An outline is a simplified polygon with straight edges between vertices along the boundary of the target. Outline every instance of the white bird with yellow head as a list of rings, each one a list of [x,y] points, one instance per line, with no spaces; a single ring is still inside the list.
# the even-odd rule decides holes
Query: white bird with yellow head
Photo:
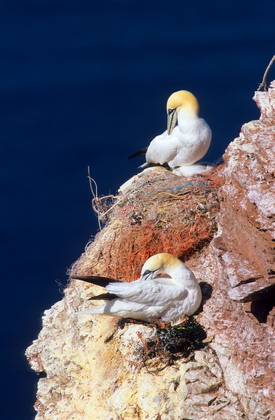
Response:
[[[106,288],[107,292],[90,298],[92,300],[103,300],[106,302],[101,306],[94,306],[86,310],[79,312],[79,314],[94,314],[136,319],[148,322],[161,322],[170,323],[175,326],[180,323],[188,316],[192,315],[199,308],[202,299],[201,290],[193,272],[186,267],[184,263],[170,254],[164,253],[160,253],[149,258],[144,264],[141,272],[141,276],[138,280],[131,282],[114,281],[113,279],[95,276],[72,276],[73,279],[83,280]]]
[[[143,167],[150,166],[150,164],[167,164],[172,170],[179,167],[192,165],[204,157],[209,148],[212,136],[211,130],[206,121],[198,116],[199,106],[197,99],[191,92],[185,90],[181,90],[174,93],[168,98],[167,105],[167,130],[162,134],[153,139],[147,149],[145,148],[131,156],[130,158],[144,154],[146,158],[146,163],[140,166]]]

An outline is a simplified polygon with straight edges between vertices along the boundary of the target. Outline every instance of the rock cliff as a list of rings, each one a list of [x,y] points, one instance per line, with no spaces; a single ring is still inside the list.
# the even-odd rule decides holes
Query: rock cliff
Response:
[[[204,347],[195,351],[187,358],[177,358],[171,365],[165,358],[155,357],[145,362],[146,342],[157,334],[153,325],[126,324],[122,327],[115,318],[74,314],[92,304],[87,300],[91,295],[101,290],[76,280],[70,282],[64,292],[64,297],[43,315],[43,327],[38,338],[25,352],[34,371],[45,374],[39,379],[36,406],[37,413],[36,420],[67,419],[141,420],[220,419],[274,420],[275,380],[274,335],[275,317],[275,260],[274,256],[275,182],[275,81],[267,92],[256,92],[254,98],[261,112],[260,119],[244,125],[239,136],[228,147],[224,156],[224,165],[205,174],[186,178],[176,176],[162,168],[147,169],[124,185],[116,197],[95,199],[93,205],[105,226],[86,248],[85,252],[72,268],[72,273],[82,275],[95,274],[130,280],[137,278],[143,262],[156,252],[169,252],[183,259],[194,272],[201,283],[204,297],[203,306],[195,318],[204,328],[207,334]]]

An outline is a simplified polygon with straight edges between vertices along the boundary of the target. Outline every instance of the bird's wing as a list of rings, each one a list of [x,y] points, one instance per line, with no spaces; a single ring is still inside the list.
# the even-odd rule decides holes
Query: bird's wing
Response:
[[[147,149],[146,158],[147,162],[150,162],[163,164],[168,162],[172,160],[177,155],[179,147],[179,141],[176,136],[172,134],[168,136],[166,131],[163,134],[158,136],[153,139]]]
[[[141,293],[142,291],[142,282],[141,280],[137,280],[129,283],[127,282],[123,282],[119,283],[117,282],[113,283],[109,283],[106,287],[106,289],[110,294],[114,294],[120,298],[130,300]]]
[[[113,282],[117,282],[119,284],[124,283],[124,282],[110,278],[106,277],[96,276],[80,276],[74,275],[76,276],[71,276],[71,279],[75,279],[80,280],[93,284],[103,287],[106,287],[109,283]]]
[[[142,296],[143,302],[153,305],[155,301],[157,305],[165,305],[170,303],[176,300],[183,299],[187,296],[187,290],[182,287],[177,286],[173,285],[162,284],[154,281],[154,288],[151,287],[151,293],[149,290],[147,291],[144,290],[144,295]]]
[[[109,293],[117,295],[118,297],[129,301],[138,303],[150,306],[159,305],[165,305],[172,300],[184,298],[187,294],[186,289],[173,285],[161,284],[152,280],[145,281],[139,280],[129,283],[117,284],[119,283],[113,283],[109,284],[106,288]]]
[[[129,157],[127,158],[130,159],[135,157],[144,156],[146,154],[147,148],[147,147],[144,148],[136,152]]]

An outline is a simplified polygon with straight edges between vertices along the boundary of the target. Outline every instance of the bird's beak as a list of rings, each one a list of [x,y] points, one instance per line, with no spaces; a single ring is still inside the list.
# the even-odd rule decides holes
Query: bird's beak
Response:
[[[154,277],[154,273],[156,272],[152,271],[146,270],[143,274],[141,278],[141,280],[148,280],[153,278]]]
[[[169,135],[170,135],[174,128],[177,122],[177,110],[176,108],[174,109],[168,109],[167,112],[167,131]]]

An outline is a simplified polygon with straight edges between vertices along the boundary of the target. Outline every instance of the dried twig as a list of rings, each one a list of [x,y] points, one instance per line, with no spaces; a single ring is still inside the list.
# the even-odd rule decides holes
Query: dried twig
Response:
[[[91,201],[93,201],[93,208],[94,210],[100,217],[102,219],[112,210],[123,201],[124,197],[122,197],[119,199],[111,206],[104,212],[100,212],[102,211],[98,210],[96,206],[97,202],[101,203],[101,199],[95,198]],[[110,195],[102,197],[102,199],[110,198],[114,199],[117,198],[113,195]]]
[[[264,89],[264,91],[267,91],[267,86],[266,79],[269,71],[275,60],[275,55],[274,55],[268,65],[265,71],[262,82],[261,83],[257,90],[257,91],[261,91],[259,90]]]
[[[165,191],[160,191],[160,192],[156,194],[156,196],[160,194],[164,194],[169,195],[169,196],[175,198],[182,199],[185,197],[181,197],[184,195],[190,193],[190,190],[185,190],[183,193],[182,191],[180,195],[176,195]]]
[[[90,166],[88,166],[88,174],[87,178],[88,177],[90,189],[94,198],[97,198],[98,196],[98,189],[96,181],[91,177],[90,172]],[[94,188],[93,186],[94,183]],[[95,186],[95,191],[94,189]]]
[[[93,196],[93,200],[98,199],[98,189],[96,181],[91,177],[90,172],[90,166],[88,166],[88,177],[90,189]],[[102,228],[101,222],[99,216],[97,217],[99,229],[100,231]]]

